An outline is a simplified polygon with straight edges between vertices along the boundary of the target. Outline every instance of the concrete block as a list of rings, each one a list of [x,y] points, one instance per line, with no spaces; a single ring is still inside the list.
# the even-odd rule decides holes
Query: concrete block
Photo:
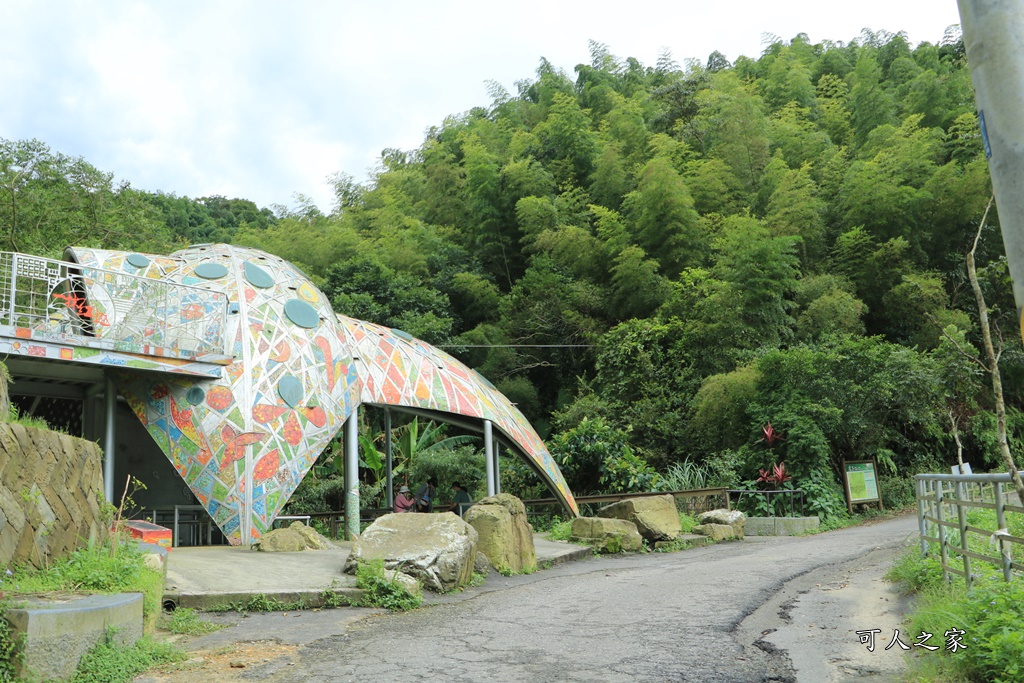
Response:
[[[820,517],[814,516],[812,517],[747,517],[745,523],[745,533],[749,536],[790,536],[799,534],[820,527]]]
[[[132,645],[143,635],[143,597],[140,592],[102,595],[78,596],[63,600],[50,600],[34,599],[22,607],[8,609],[6,615],[12,626],[16,637],[23,635],[22,651],[24,656],[16,675],[29,680],[67,679],[73,676],[82,656],[92,647],[103,640],[109,630],[113,630],[116,642],[125,645]]]
[[[745,521],[745,534],[748,536],[771,536],[775,535],[775,517],[747,517]]]
[[[815,516],[813,517],[789,517],[776,519],[776,535],[785,536],[790,536],[799,534],[820,527],[820,518]]]

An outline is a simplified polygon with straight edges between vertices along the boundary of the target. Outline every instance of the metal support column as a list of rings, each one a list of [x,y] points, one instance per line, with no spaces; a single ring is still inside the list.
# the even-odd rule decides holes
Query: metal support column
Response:
[[[117,393],[112,378],[107,374],[105,385],[105,426],[104,449],[104,491],[107,501],[113,504],[114,500],[115,452],[116,448],[115,441],[115,417]]]
[[[354,409],[346,422],[345,433],[345,461],[344,474],[346,494],[345,502],[346,539],[355,541],[359,535],[359,513],[360,509],[359,498],[358,453],[358,408]]]
[[[494,448],[494,463],[493,468],[495,484],[495,494],[501,494],[500,471],[500,458],[501,446],[500,442],[496,442]]]
[[[389,510],[393,510],[394,504],[393,465],[393,452],[391,415],[389,410],[385,409],[385,444],[384,442],[385,454],[386,490],[386,506]]]
[[[487,495],[492,496],[496,494],[494,452],[494,445],[492,428],[492,424],[490,420],[484,420],[484,427],[485,468],[487,483]]]

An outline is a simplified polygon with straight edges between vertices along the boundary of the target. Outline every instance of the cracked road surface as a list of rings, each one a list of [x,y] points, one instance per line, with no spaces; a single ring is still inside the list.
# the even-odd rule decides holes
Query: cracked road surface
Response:
[[[435,596],[430,607],[398,615],[349,608],[314,612],[218,616],[236,622],[235,626],[190,642],[189,647],[201,657],[193,679],[155,673],[145,680],[256,680],[282,683],[409,680],[457,682],[498,681],[685,681],[719,683],[886,681],[902,668],[902,654],[877,648],[869,654],[853,632],[875,627],[890,635],[900,624],[903,603],[880,578],[917,529],[914,516],[903,517],[809,537],[754,538],[675,553],[620,556],[566,564],[526,576],[504,577],[492,574],[486,585],[454,595]],[[205,667],[203,657],[223,646],[267,638],[277,636],[272,657],[251,646],[235,669]]]

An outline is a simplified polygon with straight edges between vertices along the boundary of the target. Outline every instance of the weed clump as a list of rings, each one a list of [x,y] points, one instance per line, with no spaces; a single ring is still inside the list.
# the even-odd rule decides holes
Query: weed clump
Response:
[[[422,603],[422,597],[412,593],[403,585],[394,578],[388,578],[385,573],[383,561],[379,559],[359,564],[356,571],[357,587],[364,591],[363,606],[371,606],[384,608],[393,611],[403,611],[418,608]]]
[[[104,640],[92,648],[83,657],[74,676],[69,683],[127,683],[137,675],[154,667],[170,663],[184,661],[187,657],[184,651],[170,644],[160,642],[148,636],[144,636],[133,646],[127,647],[117,643],[114,632],[108,632]]]

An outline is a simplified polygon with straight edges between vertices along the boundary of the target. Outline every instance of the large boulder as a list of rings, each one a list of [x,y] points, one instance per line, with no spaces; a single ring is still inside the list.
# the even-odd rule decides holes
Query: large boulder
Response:
[[[579,517],[573,520],[570,541],[583,543],[595,547],[599,552],[616,553],[622,551],[639,551],[642,547],[642,539],[635,524],[626,520],[607,518]]]
[[[386,514],[374,521],[354,544],[343,571],[351,574],[355,573],[357,563],[383,559],[385,569],[396,570],[419,579],[424,587],[440,592],[449,591],[471,581],[477,549],[478,532],[455,514],[446,512],[441,514]]]
[[[527,519],[525,507],[521,500],[507,493],[501,493],[481,500],[468,509],[463,517],[479,534],[478,550],[486,556],[492,566],[499,571],[519,573],[535,571],[537,567],[536,555],[532,531]]]
[[[710,524],[726,525],[731,526],[737,538],[744,538],[745,534],[745,525],[746,517],[744,513],[738,510],[716,509],[701,514],[698,521],[701,525]]]
[[[269,552],[295,552],[309,549],[320,550],[334,547],[329,540],[314,529],[306,526],[301,521],[296,521],[286,528],[274,529],[266,533],[255,547],[260,551]]]
[[[634,523],[641,536],[651,542],[674,539],[683,531],[673,495],[667,495],[625,499],[600,509],[597,513],[598,517],[627,520]]]

